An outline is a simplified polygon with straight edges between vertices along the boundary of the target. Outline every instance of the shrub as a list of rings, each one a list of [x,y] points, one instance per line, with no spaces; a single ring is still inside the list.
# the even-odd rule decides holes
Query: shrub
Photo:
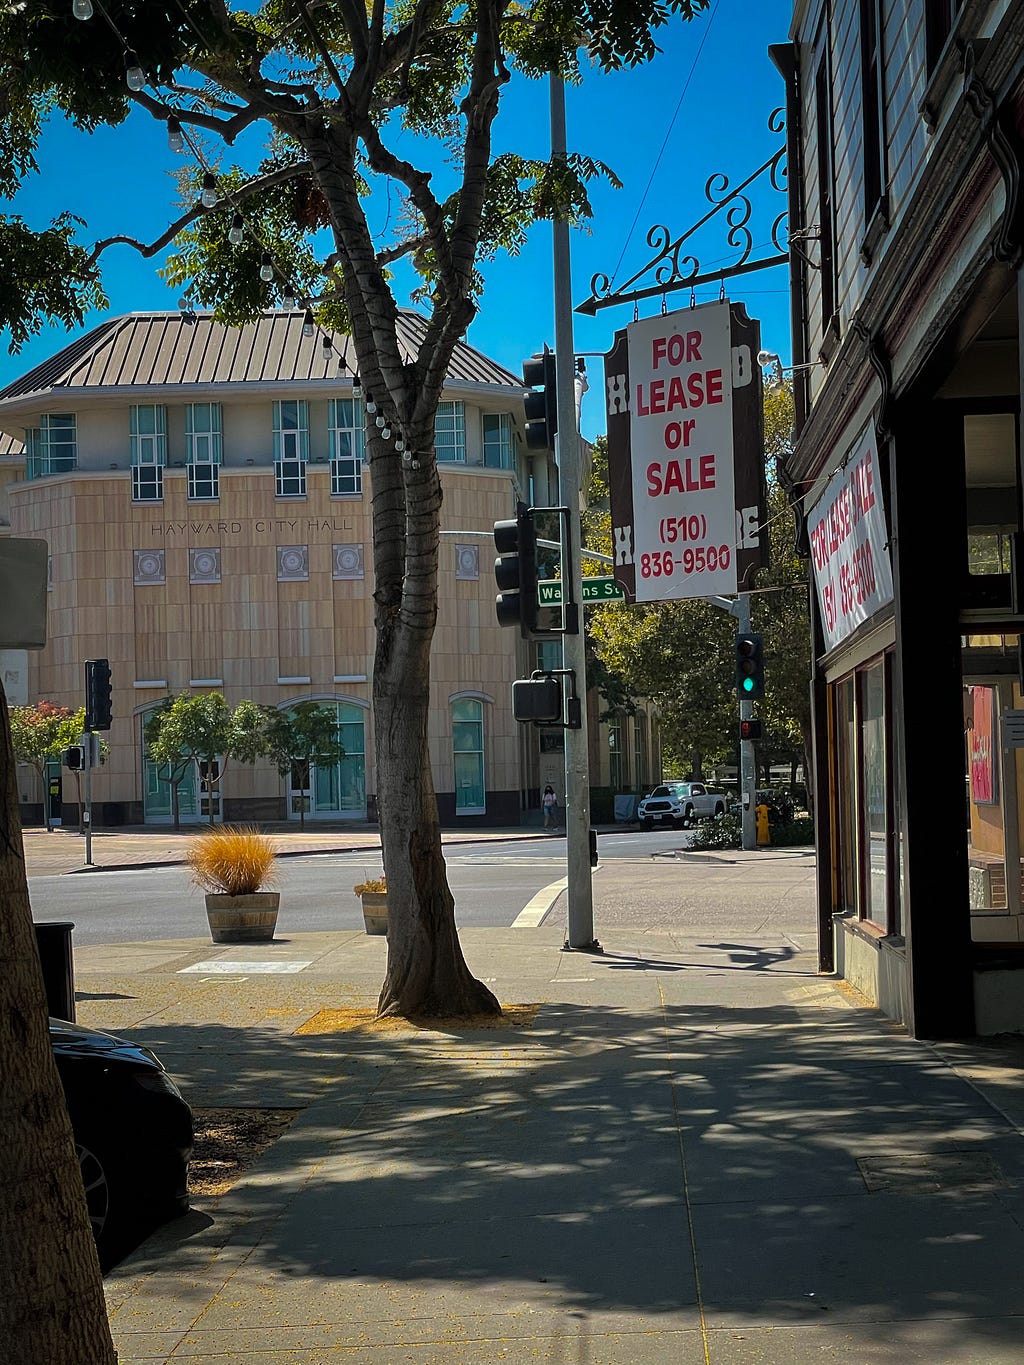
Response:
[[[771,828],[771,837],[773,845],[784,846],[810,845],[814,843],[814,821],[810,816],[796,817],[790,823]]]
[[[776,827],[790,824],[794,819],[795,811],[793,798],[787,790],[772,788],[756,790],[756,804],[768,806],[769,824],[774,836],[774,831]]]
[[[353,887],[354,893],[358,895],[369,894],[386,894],[387,888],[385,877],[367,879]]]
[[[255,829],[244,827],[224,827],[211,830],[196,837],[186,856],[193,883],[205,891],[235,896],[251,894],[275,882],[277,849],[270,839]]]
[[[742,847],[741,816],[737,813],[724,815],[715,819],[703,822],[692,832],[688,846],[690,850],[699,851],[717,849],[733,849]]]

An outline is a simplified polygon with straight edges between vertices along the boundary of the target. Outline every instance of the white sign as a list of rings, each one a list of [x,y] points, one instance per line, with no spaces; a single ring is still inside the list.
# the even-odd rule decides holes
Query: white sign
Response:
[[[736,593],[737,587],[732,398],[734,383],[729,304],[726,300],[639,321],[627,327],[633,527],[617,529],[616,564],[627,553],[635,566],[635,599],[638,603]],[[739,383],[750,383],[750,372],[739,374]]]
[[[841,468],[832,476],[823,494],[808,514],[808,530],[820,612],[827,649],[831,650],[894,597],[873,424],[869,425]]]

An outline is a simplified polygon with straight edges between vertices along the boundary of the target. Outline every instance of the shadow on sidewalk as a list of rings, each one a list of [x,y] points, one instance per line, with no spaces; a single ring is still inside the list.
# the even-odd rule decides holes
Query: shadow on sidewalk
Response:
[[[269,1091],[311,1106],[223,1205],[199,1203],[194,1219],[162,1230],[131,1264],[170,1281],[201,1274],[213,1244],[227,1236],[257,1248],[232,1278],[232,1298],[271,1317],[275,1291],[304,1278],[300,1315],[312,1322],[328,1312],[381,1317],[381,1285],[389,1286],[387,1317],[406,1311],[398,1291],[513,1294],[531,1311],[676,1313],[697,1301],[696,1257],[705,1312],[739,1323],[821,1324],[823,1312],[862,1348],[858,1361],[892,1360],[893,1323],[927,1318],[932,1360],[958,1360],[984,1317],[987,1339],[1010,1348],[1019,1339],[1022,1292],[1024,1143],[1008,1123],[929,1051],[889,1029],[871,1012],[671,1004],[660,1013],[556,1003],[543,1005],[531,1029],[445,1033],[419,1031],[288,1036],[273,1028],[161,1023],[127,1031],[156,1050],[196,1103],[258,1103]],[[864,1162],[912,1155],[918,1163],[883,1192],[870,1192]],[[957,1180],[957,1163],[929,1165],[937,1153],[984,1154],[990,1175]]]

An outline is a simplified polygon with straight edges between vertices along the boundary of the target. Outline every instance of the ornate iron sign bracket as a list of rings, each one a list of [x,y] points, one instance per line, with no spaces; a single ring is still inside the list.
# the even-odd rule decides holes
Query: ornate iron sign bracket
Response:
[[[786,146],[784,142],[773,156],[735,188],[730,190],[728,177],[721,173],[711,175],[705,185],[705,196],[712,207],[698,222],[673,241],[667,227],[656,225],[649,230],[646,241],[656,254],[616,291],[612,292],[610,279],[602,273],[595,274],[591,282],[591,297],[576,306],[575,312],[592,316],[601,309],[718,281],[733,277],[787,263],[790,257],[783,240],[788,212],[784,209],[772,222],[770,236],[778,254],[751,260],[755,240],[750,225],[753,212],[751,188],[758,181],[767,182],[775,192],[785,193],[786,165]],[[719,213],[724,213],[728,227],[727,244],[740,252],[739,258],[727,266],[703,271],[698,256],[683,252],[684,244]],[[784,109],[775,109],[769,117],[768,128],[774,134],[785,130]],[[634,288],[650,274],[656,283]]]

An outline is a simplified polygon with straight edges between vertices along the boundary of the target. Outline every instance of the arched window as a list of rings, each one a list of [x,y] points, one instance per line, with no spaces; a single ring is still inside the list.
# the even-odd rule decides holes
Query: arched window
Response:
[[[456,815],[476,815],[485,813],[484,716],[484,703],[477,698],[462,697],[451,701],[452,734]]]

